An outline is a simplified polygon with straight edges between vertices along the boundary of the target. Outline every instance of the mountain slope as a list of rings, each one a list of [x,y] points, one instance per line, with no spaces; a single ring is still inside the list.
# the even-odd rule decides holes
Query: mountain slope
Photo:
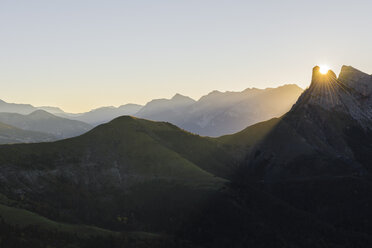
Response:
[[[319,72],[319,67],[314,67],[311,85],[301,96],[289,112],[280,118],[268,121],[249,127],[241,132],[233,135],[219,138],[223,143],[240,148],[242,165],[237,171],[234,183],[247,190],[252,187],[281,201],[297,210],[306,212],[320,221],[328,224],[345,233],[356,232],[366,235],[372,235],[372,217],[369,207],[372,203],[372,182],[371,178],[372,144],[372,129],[369,103],[372,96],[370,86],[372,76],[361,72],[353,68],[344,66],[338,78],[331,70],[325,76]],[[346,247],[369,247],[369,244],[354,242]],[[250,200],[251,194],[238,199],[244,202]],[[288,219],[288,223],[293,223],[294,219]],[[313,232],[318,229],[308,231]]]
[[[371,176],[372,142],[372,127],[369,113],[370,107],[372,77],[353,68],[344,66],[338,79],[331,70],[325,75],[320,74],[318,66],[314,68],[312,82],[309,88],[304,92],[290,111],[280,118],[276,118],[253,125],[236,134],[219,137],[218,141],[235,150],[241,165],[227,188],[226,198],[219,198],[208,207],[195,224],[190,227],[191,239],[196,238],[207,247],[367,247],[371,247],[372,219],[370,208],[372,201],[372,180]]]
[[[29,104],[24,104],[8,103],[4,101],[0,100],[0,112],[18,113],[21,114],[29,114],[38,109]]]
[[[53,135],[58,138],[66,138],[79,135],[91,129],[90,125],[82,122],[55,116],[43,110],[37,110],[27,115],[23,115],[15,113],[0,113],[0,122],[8,124],[21,129],[32,131],[41,132]]]
[[[24,143],[30,143],[41,142],[52,141],[56,139],[53,135],[51,135],[39,132],[29,131],[24,130],[5,124],[0,122],[0,144]]]
[[[235,184],[225,184],[227,181],[212,175],[211,171],[222,166],[219,162],[233,160],[224,149],[234,143],[227,135],[219,140],[204,138],[185,132],[169,123],[154,122],[130,117],[120,117],[107,124],[102,125],[81,136],[51,143],[0,146],[0,192],[10,198],[5,201],[0,197],[0,215],[6,214],[6,223],[0,223],[13,236],[28,240],[46,233],[59,242],[55,246],[66,241],[86,244],[91,240],[89,247],[105,242],[103,246],[114,243],[113,247],[155,247],[183,247],[182,240],[191,240],[195,245],[188,243],[188,247],[310,247],[349,247],[357,241],[363,244],[371,244],[370,237],[357,233],[344,233],[313,215],[294,208],[289,204],[258,190],[251,188],[241,188]],[[167,233],[167,235],[133,237],[133,234],[125,232],[121,240],[114,235],[119,231],[145,231]],[[62,224],[54,221],[98,226],[109,229],[105,230],[80,225]],[[104,237],[79,238],[75,238],[91,232]],[[50,220],[18,208],[24,208],[52,219]],[[32,229],[20,228],[26,224],[35,224]],[[70,230],[79,230],[79,235],[70,236]],[[41,238],[36,241],[52,242],[47,238]],[[106,238],[106,232],[115,233],[110,238]],[[169,234],[176,235],[176,242]],[[256,127],[248,129],[255,133]],[[15,229],[8,227],[17,224]],[[243,134],[249,136],[247,129]]]
[[[0,204],[0,238],[2,247],[62,247],[114,247],[112,246],[121,247],[174,247],[174,243],[169,237],[150,233],[120,232],[116,232],[92,226],[82,225],[75,225],[56,222],[26,210],[15,207]],[[0,195],[1,201],[10,204],[16,204],[12,202]],[[110,243],[116,243],[116,245],[110,245]]]

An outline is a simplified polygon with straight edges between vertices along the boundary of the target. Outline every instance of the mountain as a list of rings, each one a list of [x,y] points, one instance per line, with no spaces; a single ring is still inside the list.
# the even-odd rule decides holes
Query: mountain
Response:
[[[0,144],[24,143],[28,143],[43,142],[52,141],[56,139],[53,135],[51,135],[39,132],[29,131],[24,130],[2,123],[0,123]]]
[[[196,101],[188,97],[178,94],[177,94],[170,99],[157,99],[153,100],[148,103],[137,113],[134,115],[143,118],[158,121],[167,121],[177,125],[180,122],[186,121],[188,117],[186,113],[189,107],[193,105]]]
[[[0,113],[16,113],[20,114],[27,115],[37,110],[43,110],[48,112],[52,114],[60,114],[62,115],[67,114],[61,109],[57,107],[46,106],[34,107],[33,105],[29,104],[28,104],[8,103],[2,100],[0,100]]]
[[[66,114],[63,110],[57,107],[45,106],[40,106],[36,108],[42,110],[43,110],[52,114]]]
[[[141,105],[133,104],[127,104],[117,107],[103,107],[89,111],[89,112],[78,114],[67,114],[61,115],[59,116],[64,117],[72,119],[81,121],[95,126],[104,123],[108,122],[120,116],[128,115],[132,115],[138,112],[142,107]]]
[[[0,113],[0,121],[9,125],[25,130],[40,132],[55,136],[58,139],[71,137],[76,136],[88,131],[92,128],[89,124],[56,116],[47,112],[43,110],[37,110],[27,115],[23,115],[15,113]]]
[[[249,168],[257,172],[257,176],[267,180],[273,180],[285,178],[303,178],[331,175],[355,175],[369,173],[372,144],[372,116],[371,105],[372,91],[370,87],[372,82],[372,77],[353,68],[344,66],[338,78],[331,70],[326,75],[320,74],[319,67],[314,67],[311,85],[300,97],[297,102],[287,114],[283,116],[262,142],[253,149],[248,160]]]
[[[29,114],[38,109],[29,104],[24,104],[8,103],[4,101],[0,100],[0,112],[18,113],[21,114]]]
[[[370,88],[371,76],[344,65],[338,78],[332,71],[323,75],[315,66],[310,87],[304,91],[290,111],[280,117],[254,124],[237,133],[216,138],[202,137],[185,131],[167,122],[157,122],[125,116],[99,126],[80,136],[51,143],[0,145],[0,237],[2,241],[31,244],[35,247],[46,246],[64,247],[68,244],[83,247],[188,247],[222,248],[259,247],[331,248],[372,247],[372,179],[370,169],[372,142],[370,107],[371,92]],[[133,233],[141,233],[140,237],[133,237]],[[86,238],[89,233],[95,234],[90,238]],[[214,91],[215,97],[221,94]]]
[[[299,248],[330,247],[334,248],[359,247],[370,247],[372,243],[372,216],[370,212],[372,185],[367,168],[370,157],[369,122],[364,113],[368,106],[364,104],[369,93],[357,100],[361,93],[351,89],[334,92],[333,100],[322,99],[331,95],[323,92],[330,89],[329,81],[337,81],[337,85],[345,85],[331,73],[322,77],[315,67],[313,82],[288,113],[283,116],[253,125],[237,133],[216,138],[202,137],[185,131],[169,123],[152,121],[125,116],[99,126],[80,136],[50,143],[6,145],[0,146],[0,215],[11,217],[0,218],[0,227],[12,235],[0,236],[4,241],[10,236],[17,242],[28,240],[35,241],[32,237],[42,237],[34,247],[46,246],[65,247],[47,238],[51,235],[62,242],[78,242],[83,247],[99,247],[100,242],[106,242],[100,247],[125,247],[138,241],[134,247],[204,247],[294,247]],[[13,216],[32,216],[33,223],[49,221],[50,225],[39,230],[40,223],[28,229],[22,229],[23,221]],[[98,228],[98,234],[110,232],[110,237],[85,239],[80,236]],[[77,237],[65,232],[65,224],[58,230],[51,226],[65,223],[81,231]],[[130,239],[127,232],[146,233],[145,237]],[[350,112],[353,108],[361,108],[357,115]],[[118,240],[114,233],[125,235],[122,240]],[[351,149],[354,156],[341,151]],[[161,246],[162,240],[166,240],[166,245]],[[89,226],[84,231],[81,225]],[[149,241],[148,236],[157,238]],[[337,103],[328,109],[330,103]]]
[[[35,107],[25,104],[13,104],[0,102],[0,112],[16,113],[23,114],[29,114],[39,109],[63,118],[84,122],[94,126],[108,122],[120,116],[131,115],[141,118],[157,121],[166,121],[174,124],[186,130],[200,135],[216,137],[237,132],[252,124],[272,118],[281,116],[289,110],[303,90],[296,85],[285,85],[277,88],[258,89],[254,88],[245,90],[241,92],[224,92],[214,91],[196,101],[189,97],[178,94],[174,95],[171,99],[156,99],[149,102],[144,106],[133,104],[126,104],[119,107],[102,107],[84,113],[74,114],[64,112],[61,108],[47,106]]]
[[[227,138],[224,142],[215,139],[201,137],[184,131],[169,123],[148,121],[131,117],[120,117],[106,124],[100,125],[82,136],[50,143],[9,145],[0,147],[0,226],[2,242],[20,244],[28,243],[28,247],[39,247],[53,244],[59,248],[71,243],[85,247],[122,247],[245,247],[249,245],[256,247],[321,247],[324,243],[332,247],[350,247],[356,240],[364,244],[372,244],[368,238],[360,234],[342,233],[332,226],[303,211],[295,209],[287,203],[254,189],[236,187],[228,181],[227,171],[234,171],[238,168]]]
[[[290,229],[291,237],[295,239],[294,247],[324,247],[313,240],[323,240],[327,247],[369,247],[372,234],[372,216],[370,210],[372,202],[372,179],[371,175],[372,147],[371,89],[372,76],[348,66],[343,66],[339,78],[332,70],[325,74],[320,73],[319,67],[314,68],[310,87],[304,91],[290,111],[281,117],[253,125],[236,134],[224,136],[216,139],[228,146],[233,147],[240,164],[230,187],[230,196],[241,209],[237,218],[229,215],[229,220],[220,220],[216,217],[227,211],[222,210],[204,218],[206,219],[196,226],[215,226],[214,230],[209,229],[199,234],[208,236],[207,243],[226,230],[227,224],[233,233],[226,236],[228,240],[233,239],[248,245],[252,238],[247,240],[241,230],[252,228],[248,222],[252,222],[254,217],[247,218],[255,207],[261,210],[258,227],[262,228],[266,225],[277,226],[282,229]],[[347,236],[350,244],[337,243]],[[282,242],[292,242],[292,238],[284,237]],[[290,213],[291,217],[281,219],[283,215]],[[308,216],[311,220],[303,220],[303,216]],[[308,223],[303,227],[298,221]],[[259,244],[256,239],[252,246]],[[314,239],[314,235],[322,235]],[[271,237],[268,242],[276,239]],[[277,208],[271,208],[273,203]],[[274,231],[274,236],[279,234]],[[294,236],[301,237],[297,240]],[[269,228],[270,233],[274,229]],[[355,235],[361,235],[358,239]],[[264,219],[269,216],[269,220]]]
[[[277,88],[257,89],[247,89],[241,92],[215,92],[203,97],[194,105],[190,111],[190,116],[189,121],[180,125],[184,128],[191,131],[197,131],[203,135],[218,136],[237,132],[252,124],[272,118],[281,116],[289,110],[303,90],[296,85],[285,85]]]
[[[259,89],[254,88],[245,90],[241,92],[224,92],[214,91],[196,101],[184,96],[178,95],[169,100],[165,99],[155,100],[149,103],[135,115],[147,119],[161,121],[168,121],[188,131],[202,135],[213,136],[217,136],[234,133],[241,130],[250,125],[275,117],[279,117],[288,111],[302,92],[303,90],[295,85],[285,85],[277,88]]]
[[[18,202],[19,206],[57,221],[94,225],[113,230],[126,230],[174,233],[177,228],[203,208],[203,204],[220,189],[227,180],[221,177],[232,172],[234,165],[232,160],[221,144],[213,140],[188,133],[169,123],[148,121],[125,116],[99,126],[81,136],[52,143],[28,144],[21,144],[9,146],[0,146],[0,193]]]

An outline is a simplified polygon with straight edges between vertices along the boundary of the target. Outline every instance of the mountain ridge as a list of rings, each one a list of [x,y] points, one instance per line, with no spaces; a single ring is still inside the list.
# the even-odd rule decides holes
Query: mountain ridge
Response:
[[[66,138],[74,136],[79,135],[91,129],[93,127],[88,124],[79,121],[67,119],[62,117],[56,116],[44,110],[38,109],[26,115],[15,113],[0,113],[0,122],[2,122],[16,127],[25,130],[33,131],[50,134],[54,135],[57,138]]]

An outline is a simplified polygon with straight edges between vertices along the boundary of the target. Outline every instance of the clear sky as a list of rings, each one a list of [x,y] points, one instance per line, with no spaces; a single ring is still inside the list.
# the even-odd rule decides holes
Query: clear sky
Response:
[[[0,0],[0,99],[10,102],[30,103],[36,106],[45,105],[57,106],[69,112],[79,112],[106,105],[121,105],[129,102],[142,104],[153,98],[169,98],[177,92],[197,99],[212,90],[235,91],[251,87],[266,88],[294,82],[303,87],[308,87],[312,67],[316,64],[327,64],[338,73],[342,64],[350,65],[372,74],[372,1],[342,1],[306,1],[190,0],[100,0]]]

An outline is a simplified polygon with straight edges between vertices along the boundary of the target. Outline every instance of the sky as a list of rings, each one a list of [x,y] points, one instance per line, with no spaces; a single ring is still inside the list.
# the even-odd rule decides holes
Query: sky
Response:
[[[351,0],[325,1],[290,1],[186,0],[171,1],[161,0],[100,0],[0,0],[0,99],[10,102],[29,103],[38,106],[57,106],[68,112],[82,112],[102,106],[117,106],[128,103],[144,104],[153,98],[169,98],[178,93],[197,99],[213,90],[228,91],[240,91],[249,87],[264,88],[293,83],[305,88],[309,85],[312,67],[317,64],[327,64],[338,74],[342,65],[351,65],[370,74],[372,73],[372,14],[372,1]]]

